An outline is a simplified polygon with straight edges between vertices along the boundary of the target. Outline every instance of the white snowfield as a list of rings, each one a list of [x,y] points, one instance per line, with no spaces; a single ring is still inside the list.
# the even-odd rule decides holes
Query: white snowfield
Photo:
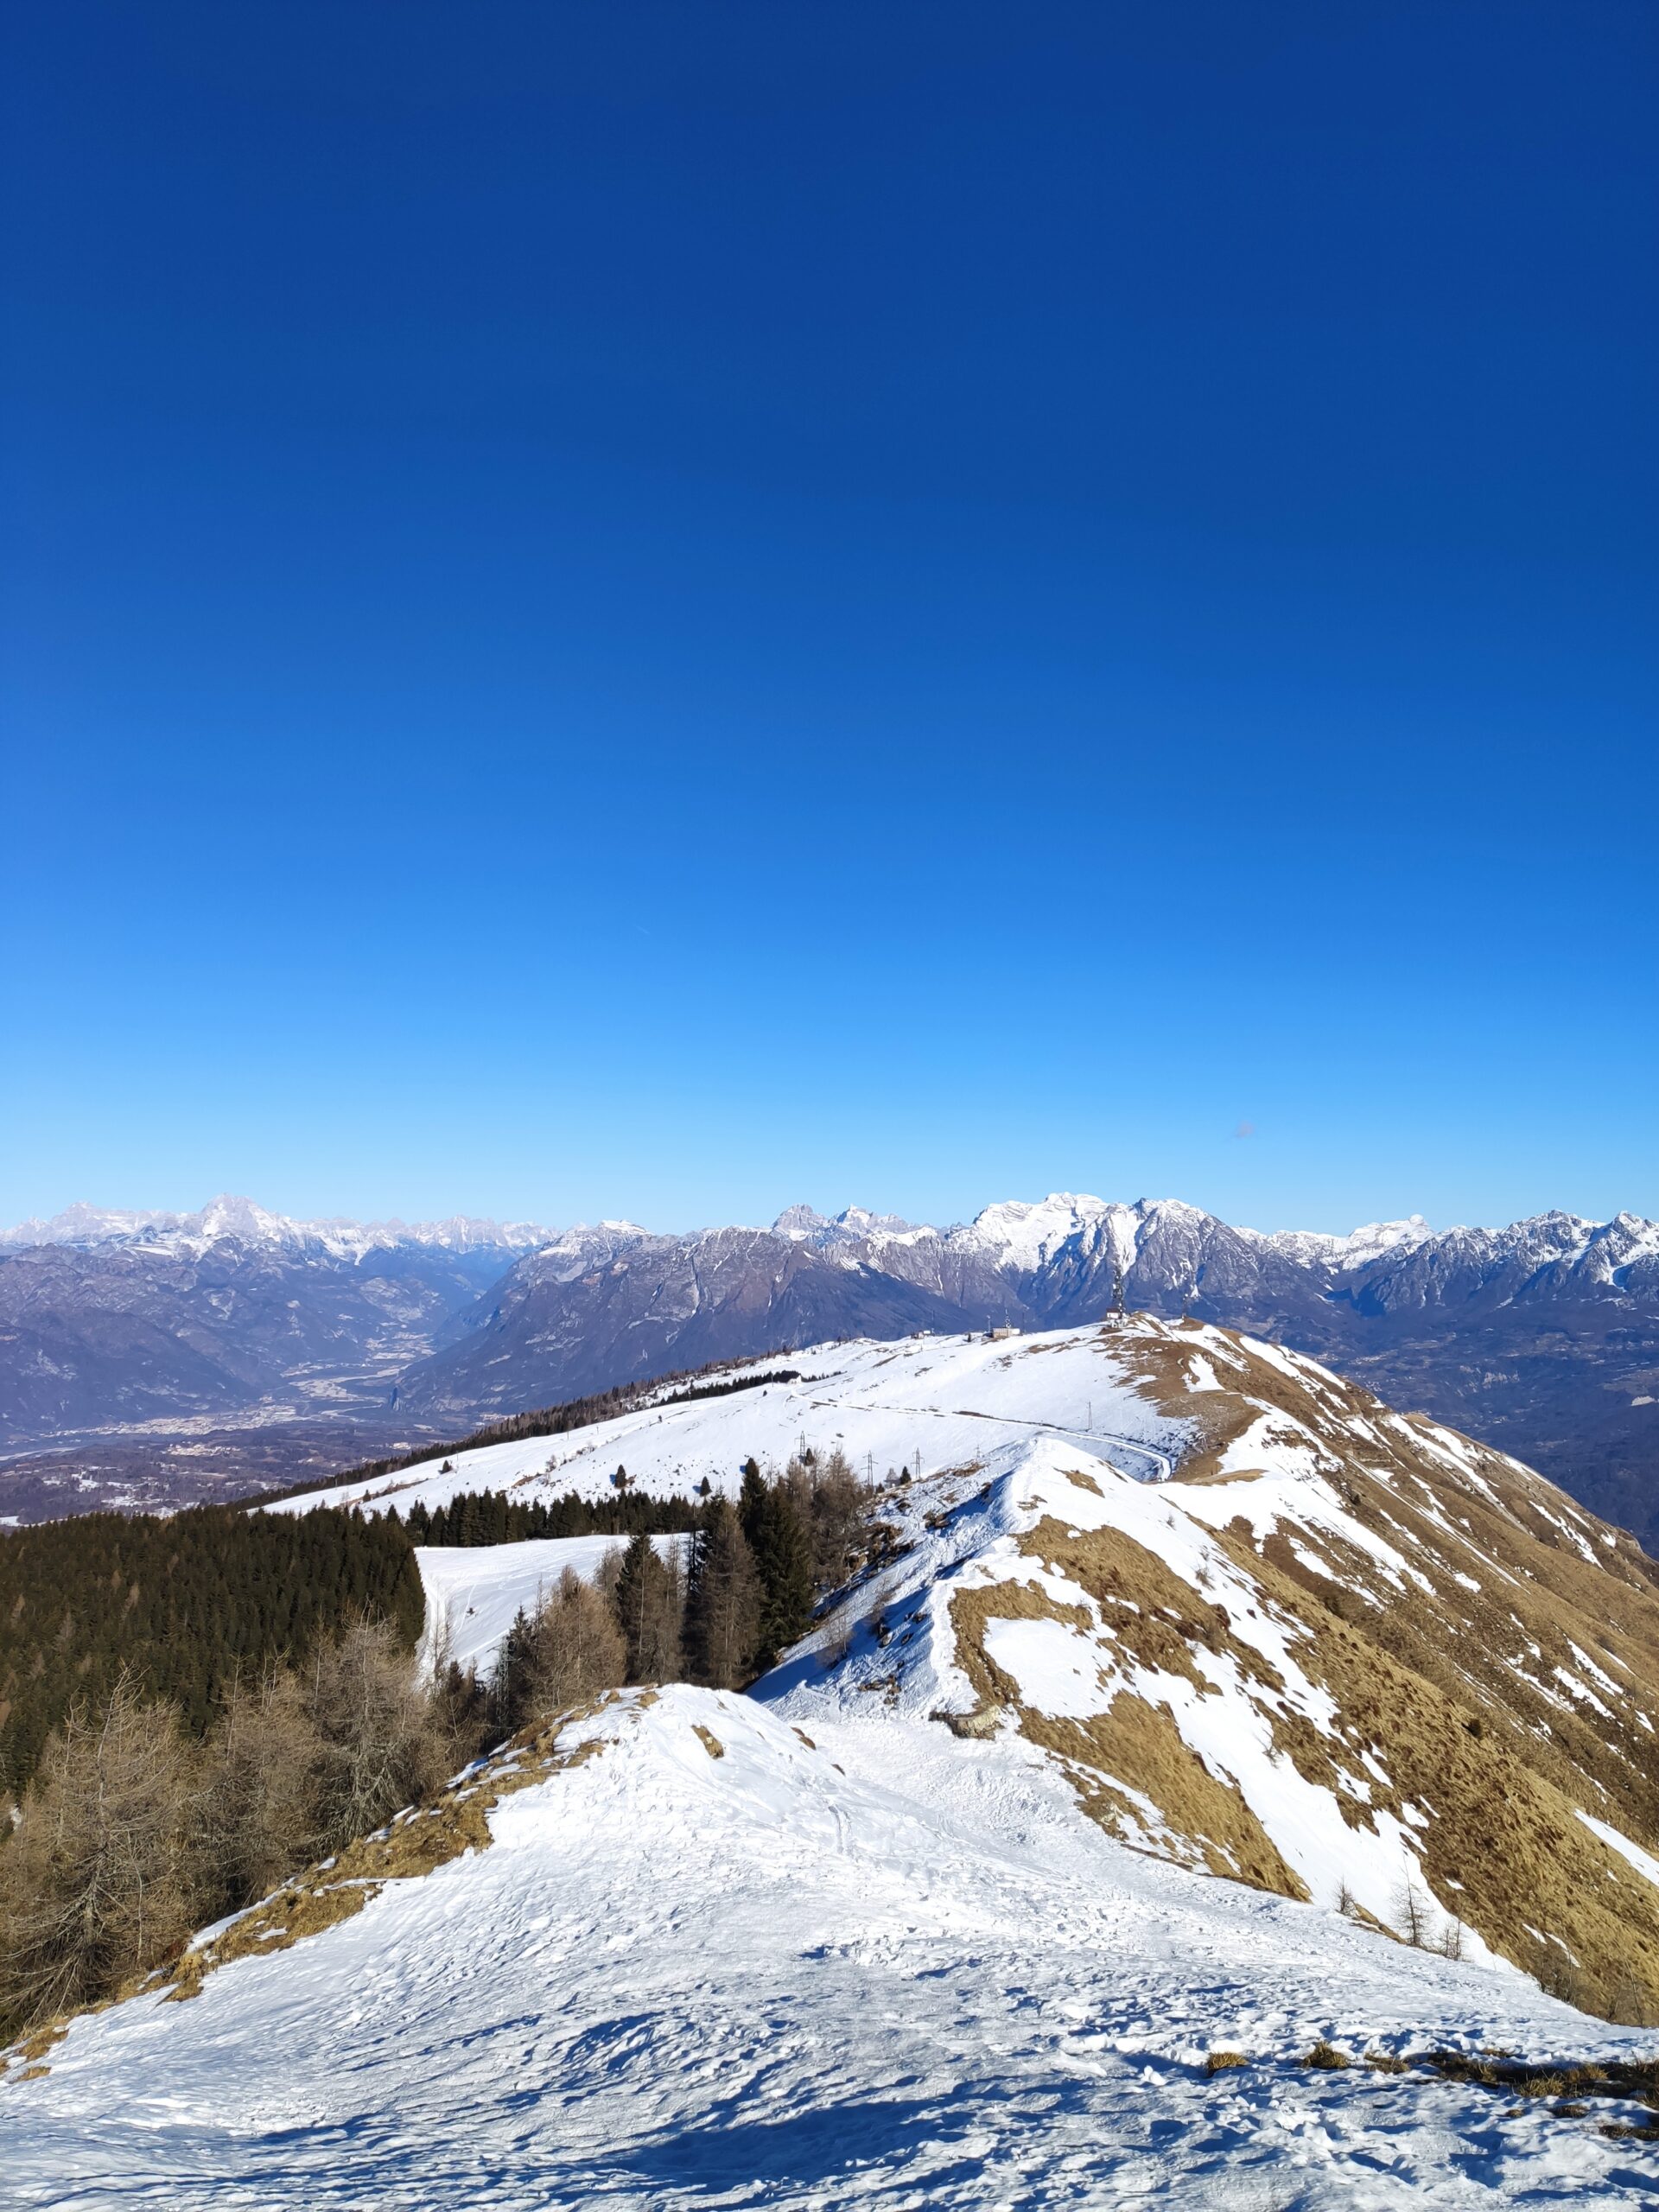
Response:
[[[416,1548],[425,1595],[428,1617],[418,1657],[423,1673],[429,1674],[436,1664],[452,1660],[486,1680],[493,1672],[499,1648],[519,1610],[533,1611],[543,1596],[554,1591],[567,1570],[589,1583],[597,1579],[607,1558],[626,1548],[624,1536],[604,1535],[576,1538],[537,1540],[479,1548]],[[690,1539],[671,1535],[653,1538],[655,1548],[664,1559],[683,1554]]]
[[[1522,1981],[1389,1945],[1321,1910],[1195,1875],[1106,1841],[1039,1753],[1017,1741],[971,1744],[863,1698],[857,1715],[791,1724],[813,1700],[797,1688],[778,1703],[675,1688],[653,1702],[633,1692],[565,1735],[602,1738],[600,1755],[507,1798],[490,1815],[493,1847],[383,1890],[358,1916],[275,1955],[227,1964],[186,2005],[141,1998],[75,2023],[41,2078],[0,2088],[6,2204],[21,2208],[409,2208],[409,2212],[592,2207],[1227,2207],[1243,2212],[1653,2204],[1659,2170],[1647,2145],[1605,2139],[1591,2120],[1426,2076],[1308,2071],[1300,2059],[1321,2035],[1352,2049],[1495,2044],[1558,2056],[1628,2054],[1646,2039],[1586,2020]],[[1249,2066],[1207,2078],[1201,2063],[1216,2048],[1250,2053]]]
[[[327,1502],[435,1506],[462,1492],[503,1489],[524,1498],[606,1495],[620,1465],[634,1488],[655,1496],[693,1493],[701,1483],[735,1495],[747,1456],[780,1468],[803,1444],[823,1455],[839,1446],[858,1474],[880,1481],[903,1469],[915,1476],[967,1464],[1040,1432],[1077,1439],[1142,1479],[1168,1473],[1168,1453],[1184,1440],[1182,1426],[1159,1414],[1112,1357],[1109,1334],[1096,1325],[991,1342],[984,1333],[913,1337],[890,1343],[860,1338],[735,1363],[711,1381],[798,1369],[803,1379],[675,1405],[663,1400],[611,1420],[568,1433],[439,1454],[410,1469],[329,1489]],[[302,1512],[321,1501],[314,1493],[268,1504],[264,1510]],[[1201,1353],[1211,1333],[1192,1332],[1192,1344]]]

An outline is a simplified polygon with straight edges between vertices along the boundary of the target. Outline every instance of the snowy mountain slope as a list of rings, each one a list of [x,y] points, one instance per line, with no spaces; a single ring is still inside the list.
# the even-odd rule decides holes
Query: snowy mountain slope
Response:
[[[1353,2050],[1494,2045],[1558,2060],[1644,2054],[1650,2039],[1585,2021],[1515,1977],[1392,1945],[1314,1908],[1201,1877],[1115,1844],[1079,1813],[1051,1762],[1023,1739],[972,1744],[867,1696],[816,1733],[747,1699],[676,1688],[626,1695],[467,1783],[460,1801],[290,1889],[181,1970],[182,2004],[153,1992],[73,2023],[65,2038],[3,2086],[9,2202],[22,2206],[484,2208],[1039,2204],[1319,2209],[1650,2203],[1659,2171],[1649,2144],[1600,2132],[1646,2119],[1641,2107],[1602,2104],[1576,2118],[1425,2074],[1313,2071],[1300,2062],[1317,2037]],[[1212,2076],[1203,2062],[1217,2047],[1249,2054],[1250,2063]]]
[[[535,1540],[477,1548],[416,1548],[426,1602],[426,1624],[418,1656],[423,1673],[429,1674],[440,1659],[475,1670],[482,1680],[492,1675],[499,1650],[520,1609],[533,1611],[543,1595],[555,1590],[567,1570],[586,1582],[597,1580],[607,1560],[625,1548],[625,1538],[602,1535]],[[660,1556],[683,1558],[689,1539],[668,1535],[652,1540]]]
[[[1143,1848],[1400,1930],[1416,1914],[1436,1937],[1504,1959],[1604,2011],[1659,2015],[1659,1893],[1595,1822],[1643,1852],[1659,1852],[1659,1568],[1529,1470],[1433,1423],[1397,1414],[1299,1355],[1221,1330],[1145,1318],[1004,1341],[958,1337],[812,1348],[800,1379],[688,1404],[649,1406],[587,1430],[490,1446],[329,1493],[369,1503],[435,1505],[467,1488],[602,1496],[618,1467],[651,1494],[737,1486],[741,1462],[839,1448],[880,1478],[901,1467],[912,1479],[890,1493],[894,1560],[818,1630],[791,1677],[803,1697],[841,1707],[876,1695],[919,1719],[950,1712],[962,1726],[1020,1734],[1056,1758],[1102,1825]]]
[[[619,1465],[634,1486],[655,1495],[690,1494],[703,1481],[735,1495],[742,1461],[752,1453],[781,1465],[802,1440],[823,1452],[840,1446],[857,1471],[874,1479],[962,1464],[991,1447],[1057,1425],[1082,1434],[1118,1439],[1129,1463],[1155,1472],[1186,1434],[1188,1423],[1168,1417],[1111,1357],[1111,1340],[1093,1329],[1046,1338],[992,1341],[983,1334],[820,1344],[791,1356],[801,1378],[677,1405],[652,1402],[619,1417],[550,1438],[532,1438],[440,1455],[407,1470],[331,1487],[330,1501],[392,1500],[404,1510],[418,1499],[433,1507],[467,1490],[509,1489],[551,1498],[573,1489],[591,1498],[605,1494]],[[771,1362],[744,1362],[728,1370],[730,1380],[770,1369]],[[275,1502],[264,1510],[304,1511],[311,1499]],[[1041,1346],[1041,1366],[1033,1364],[1033,1348]]]

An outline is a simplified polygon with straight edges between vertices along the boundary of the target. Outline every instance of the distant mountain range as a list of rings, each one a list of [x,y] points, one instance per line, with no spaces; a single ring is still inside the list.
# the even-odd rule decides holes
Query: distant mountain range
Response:
[[[1605,1516],[1659,1541],[1659,1224],[1624,1213],[1605,1224],[1554,1212],[1501,1228],[1433,1230],[1419,1217],[1337,1235],[1243,1230],[1177,1200],[1116,1204],[1063,1194],[989,1206],[970,1224],[941,1230],[853,1208],[832,1217],[793,1206],[768,1228],[728,1227],[667,1236],[622,1221],[563,1230],[460,1218],[437,1224],[298,1223],[232,1198],[189,1215],[111,1212],[85,1206],[0,1234],[0,1510],[29,1517],[104,1503],[166,1503],[231,1484],[284,1480],[630,1378],[828,1338],[989,1326],[1060,1326],[1101,1318],[1116,1305],[1205,1319],[1282,1341],[1530,1461]]]
[[[106,1209],[76,1203],[49,1220],[32,1219],[0,1232],[0,1252],[57,1245],[86,1251],[114,1246],[199,1254],[219,1243],[359,1260],[372,1253],[413,1246],[455,1253],[522,1254],[552,1241],[557,1232],[538,1226],[454,1217],[442,1223],[408,1224],[399,1220],[366,1224],[340,1219],[305,1222],[271,1213],[249,1198],[224,1195],[194,1213]]]

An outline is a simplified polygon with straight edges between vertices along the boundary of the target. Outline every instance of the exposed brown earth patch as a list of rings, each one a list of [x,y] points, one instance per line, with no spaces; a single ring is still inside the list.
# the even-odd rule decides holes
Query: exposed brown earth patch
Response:
[[[1081,1719],[1047,1716],[1022,1703],[1019,1685],[998,1667],[986,1649],[986,1628],[993,1619],[1052,1618],[1087,1631],[1094,1625],[1085,1608],[1059,1605],[1033,1582],[1006,1582],[960,1590],[950,1601],[957,1656],[979,1697],[981,1713],[1005,1710],[1016,1714],[1021,1734],[1059,1756],[1089,1815],[1112,1833],[1133,1842],[1145,1834],[1145,1821],[1130,1791],[1153,1802],[1166,1827],[1173,1853],[1213,1873],[1300,1899],[1307,1894],[1230,1781],[1213,1774],[1182,1738],[1168,1710],[1121,1689],[1104,1713]],[[1154,1649],[1179,1663],[1179,1671],[1198,1681],[1187,1647],[1160,1622],[1148,1630]],[[1162,1564],[1140,1553],[1155,1568]]]

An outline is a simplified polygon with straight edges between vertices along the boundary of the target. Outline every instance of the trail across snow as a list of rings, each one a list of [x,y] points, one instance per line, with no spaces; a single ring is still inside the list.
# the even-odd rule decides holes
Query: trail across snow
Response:
[[[1649,2146],[1605,2139],[1595,2125],[1425,2077],[1311,2073],[1298,2062],[1316,2036],[1392,2048],[1446,2039],[1560,2054],[1628,2051],[1645,2039],[1584,2020],[1520,1981],[1392,1947],[1316,1910],[1184,1872],[1106,1841],[1027,1745],[961,1744],[941,1729],[887,1715],[792,1723],[812,1699],[798,1688],[781,1712],[741,1697],[673,1688],[652,1704],[631,1694],[585,1728],[611,1739],[602,1755],[506,1800],[491,1815],[494,1847],[385,1891],[356,1918],[277,1955],[225,1967],[184,2006],[142,1999],[76,2024],[42,2079],[0,2089],[8,2204],[23,2208],[406,2208],[984,2206],[1237,2209],[1652,2205],[1659,2176]],[[1249,2067],[1207,2078],[1200,2062],[1217,2044],[1253,2053]]]

